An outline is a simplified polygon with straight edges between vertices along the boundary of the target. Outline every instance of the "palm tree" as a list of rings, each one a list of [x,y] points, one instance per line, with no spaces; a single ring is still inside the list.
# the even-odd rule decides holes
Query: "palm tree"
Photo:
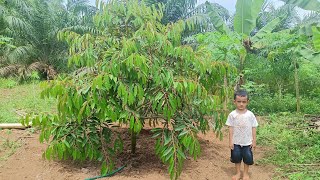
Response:
[[[162,22],[163,24],[167,24],[171,22],[175,22],[179,20],[184,20],[188,22],[193,24],[193,28],[185,32],[184,37],[189,37],[192,35],[202,32],[214,31],[215,29],[213,25],[216,22],[211,17],[210,13],[215,12],[225,23],[229,24],[230,20],[230,15],[227,9],[220,5],[216,3],[211,3],[207,2],[199,5],[197,5],[197,0],[148,0],[146,4],[150,6],[153,5],[157,5],[160,3],[164,3],[164,8]]]
[[[197,3],[197,0],[147,0],[147,5],[156,5],[160,3],[163,3],[164,5],[164,15],[162,21],[162,23],[166,24],[170,22],[175,22],[181,19],[185,19],[188,15],[188,14],[194,10]]]
[[[294,5],[288,4],[284,4],[284,5],[277,8],[271,3],[267,1],[266,0],[259,15],[257,19],[257,25],[255,31],[259,31],[261,29],[273,20],[277,18],[278,17],[280,17],[281,21],[280,22],[273,30],[273,32],[281,31],[282,30],[292,28],[298,24],[301,20],[297,11]]]
[[[56,69],[60,70],[66,67],[67,53],[67,47],[65,43],[58,41],[57,36],[58,31],[68,27],[80,27],[84,25],[92,23],[92,17],[96,9],[84,3],[87,1],[79,0],[69,0],[66,5],[63,0],[13,0],[11,1],[5,1],[0,4],[2,11],[0,18],[1,25],[0,28],[0,33],[8,37],[12,37],[12,42],[16,47],[8,51],[2,51],[0,55],[2,55],[2,64],[11,66],[0,69],[0,74],[13,73],[18,70],[24,67],[24,72],[34,70],[35,66],[40,66],[35,69],[42,70],[45,66],[47,69]],[[12,65],[17,65],[14,69]]]

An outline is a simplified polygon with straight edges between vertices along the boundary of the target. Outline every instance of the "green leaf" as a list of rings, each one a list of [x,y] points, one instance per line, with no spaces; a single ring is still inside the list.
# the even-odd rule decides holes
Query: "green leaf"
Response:
[[[136,121],[134,125],[134,131],[135,133],[139,133],[140,132],[142,128],[142,124],[140,120],[136,119]]]
[[[182,151],[179,147],[177,151],[180,156],[184,159],[186,159],[186,157],[183,151]]]
[[[186,128],[186,125],[183,124],[181,125],[177,127],[176,126],[174,130],[176,131],[180,131],[185,128]]]
[[[174,163],[173,157],[171,157],[169,163],[170,163],[169,168],[170,177],[172,180],[175,174],[174,170],[173,172],[174,168],[175,162]]]
[[[167,148],[164,152],[162,156],[162,157],[166,157],[168,154],[172,152],[173,148],[173,146],[171,146]]]
[[[188,130],[185,130],[181,132],[178,136],[179,138],[183,136],[189,132]]]
[[[239,33],[242,34],[249,36],[251,32],[256,26],[256,20],[264,2],[264,0],[237,0],[236,7],[236,13],[234,19],[234,30]]]
[[[160,131],[156,132],[155,132],[152,137],[153,138],[155,138],[162,134],[162,132]]]
[[[101,175],[104,176],[107,174],[108,170],[106,163],[106,161],[103,161],[103,162],[101,166]]]
[[[253,36],[251,40],[253,41],[251,42],[256,42],[264,37],[268,34],[272,32],[275,27],[280,23],[281,19],[278,17],[276,18],[270,22],[261,29]]]
[[[313,36],[313,44],[315,49],[319,52],[320,52],[320,32],[317,27],[313,26],[312,28]]]
[[[177,108],[177,101],[173,96],[171,93],[169,96],[169,100],[171,108],[172,108],[173,112],[175,112]]]
[[[49,160],[51,159],[52,151],[53,150],[51,146],[47,148],[45,152],[45,158]]]
[[[160,100],[164,95],[162,92],[160,92],[156,95],[155,100],[156,102]]]
[[[164,146],[166,146],[171,140],[171,139],[169,135],[167,134],[169,133],[165,133],[164,139],[165,137]]]
[[[134,127],[135,121],[134,120],[134,116],[131,116],[130,119],[130,129],[133,129]]]
[[[88,102],[87,100],[86,102],[84,102],[79,112],[77,118],[78,116],[77,121],[78,119],[78,123],[81,123],[81,121],[83,118],[83,114],[87,106]]]
[[[128,98],[128,105],[132,105],[134,103],[135,99],[134,94],[131,92],[130,91]]]
[[[65,147],[70,148],[70,143],[69,145],[68,141],[64,140],[63,143],[67,146]]]

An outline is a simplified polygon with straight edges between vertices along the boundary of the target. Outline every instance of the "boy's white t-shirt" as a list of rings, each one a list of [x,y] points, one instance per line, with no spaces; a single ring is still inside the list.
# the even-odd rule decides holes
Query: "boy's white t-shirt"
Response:
[[[252,136],[252,128],[258,126],[258,123],[254,115],[251,111],[247,110],[245,113],[241,114],[235,110],[230,113],[226,122],[226,125],[229,126],[233,127],[233,144],[235,144],[243,146],[247,146],[252,144],[253,137]]]

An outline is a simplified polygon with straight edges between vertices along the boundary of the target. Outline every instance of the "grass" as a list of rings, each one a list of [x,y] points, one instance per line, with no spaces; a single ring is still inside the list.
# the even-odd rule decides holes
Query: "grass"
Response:
[[[19,122],[20,116],[27,113],[36,112],[50,112],[55,111],[56,107],[56,100],[52,99],[41,99],[40,94],[41,90],[38,82],[35,83],[19,85],[12,80],[8,80],[0,79],[0,85],[1,83],[0,90],[0,123],[10,123]]]
[[[267,153],[268,157],[261,162],[268,163],[278,166],[277,173],[275,179],[281,179],[288,178],[294,180],[305,180],[320,179],[320,132],[310,128],[307,120],[306,120],[300,115],[289,114],[284,116],[274,115],[269,117],[266,123],[258,129],[257,134],[258,143],[261,144],[273,147],[273,151]]]

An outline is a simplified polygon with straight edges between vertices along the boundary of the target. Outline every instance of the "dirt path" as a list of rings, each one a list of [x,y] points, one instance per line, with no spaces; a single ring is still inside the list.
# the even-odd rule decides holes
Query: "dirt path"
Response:
[[[38,134],[31,134],[26,131],[13,130],[9,136],[3,129],[0,133],[0,141],[2,141],[8,138],[12,141],[16,141],[21,145],[14,154],[5,160],[0,160],[0,179],[13,180],[18,180],[22,179],[31,180],[71,180],[82,179],[99,175],[99,164],[87,163],[81,165],[70,162],[47,161],[42,159],[42,153],[46,146],[45,144],[40,144],[38,140]],[[186,161],[183,172],[180,179],[187,180],[223,180],[230,179],[234,172],[234,168],[233,164],[229,162],[229,157],[230,151],[228,147],[227,137],[222,141],[217,140],[212,132],[205,135],[200,135],[201,139],[202,154],[196,161],[192,159]],[[167,166],[163,165],[154,154],[154,140],[150,138],[150,134],[147,131],[141,134],[137,147],[138,152],[135,164],[130,165],[121,172],[110,178],[103,179],[118,180],[166,180],[170,179],[167,172]],[[264,180],[271,179],[273,173],[273,168],[255,164],[251,167],[250,172],[252,180]],[[255,160],[261,159],[264,151],[264,147],[259,147],[254,151]],[[0,150],[0,157],[3,157],[5,150]],[[0,142],[2,145],[5,142]]]

